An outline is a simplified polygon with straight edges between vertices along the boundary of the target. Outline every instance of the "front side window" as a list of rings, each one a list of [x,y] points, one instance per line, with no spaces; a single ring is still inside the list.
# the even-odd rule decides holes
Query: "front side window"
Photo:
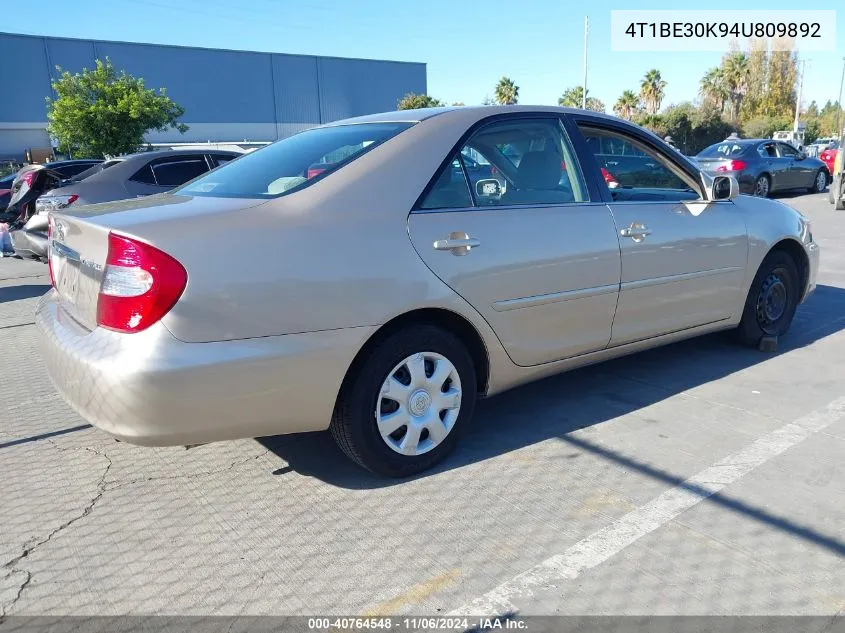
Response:
[[[364,153],[395,136],[414,124],[403,122],[367,123],[314,128],[300,133],[239,157],[176,191],[177,193],[202,196],[244,198],[267,198],[276,197],[306,187],[332,172],[341,168]]]
[[[795,148],[790,145],[783,143],[778,143],[778,150],[781,157],[789,158],[793,158],[798,156],[798,152]]]
[[[420,205],[422,209],[462,208],[472,206],[496,206],[562,204],[589,201],[581,170],[561,123],[557,118],[549,119],[509,119],[488,124],[478,129],[443,170]]]
[[[593,127],[587,124],[578,124],[602,171],[603,179],[606,184],[612,183],[611,194],[614,200],[621,201],[648,200],[671,201],[691,200],[698,198],[697,184],[690,176],[674,165],[668,157],[625,134],[606,128]],[[614,147],[613,153],[595,153],[598,146],[603,148]]]

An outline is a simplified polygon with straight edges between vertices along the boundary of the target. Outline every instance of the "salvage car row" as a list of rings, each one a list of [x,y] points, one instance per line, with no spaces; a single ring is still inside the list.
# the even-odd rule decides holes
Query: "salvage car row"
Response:
[[[27,166],[16,174],[10,187],[8,205],[0,220],[9,225],[11,247],[17,257],[45,259],[47,255],[47,214],[51,211],[110,201],[142,197],[166,192],[239,156],[239,152],[219,150],[162,150],[135,154],[106,160],[78,160]]]

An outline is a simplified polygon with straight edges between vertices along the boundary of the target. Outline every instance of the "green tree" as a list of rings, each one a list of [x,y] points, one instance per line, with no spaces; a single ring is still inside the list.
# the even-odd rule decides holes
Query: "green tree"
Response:
[[[638,95],[632,90],[625,90],[617,100],[613,108],[613,112],[618,116],[627,120],[631,120],[640,108],[640,100]]]
[[[453,102],[452,105],[458,107],[465,106],[465,103],[463,102]]]
[[[797,55],[789,51],[778,50],[770,53],[767,65],[766,76],[766,89],[761,100],[761,104],[757,114],[769,117],[793,117],[797,98],[796,89],[798,74],[798,60]]]
[[[742,128],[743,136],[747,138],[771,138],[775,131],[791,129],[793,122],[791,117],[787,116],[764,116],[766,115],[753,118],[743,123]]]
[[[518,103],[519,87],[515,84],[513,80],[507,77],[502,77],[497,84],[495,88],[495,99],[498,104],[505,105],[513,105]]]
[[[47,98],[49,134],[59,141],[59,150],[77,157],[99,157],[133,152],[143,143],[144,135],[151,130],[163,131],[171,127],[183,133],[189,128],[177,121],[184,113],[184,109],[167,97],[163,88],[158,91],[146,88],[143,80],[116,69],[107,57],[105,61],[97,60],[95,68],[72,74],[57,67],[60,76],[51,83],[56,95],[55,99]]]
[[[724,112],[725,105],[728,98],[728,92],[725,83],[721,67],[713,67],[707,71],[700,82],[699,93],[704,103],[708,103],[716,107],[720,113]]]
[[[749,64],[747,56],[741,52],[730,53],[723,61],[721,68],[721,73],[726,91],[731,104],[731,120],[736,124],[739,120],[739,113],[743,98],[748,88]]]
[[[575,86],[567,89],[558,100],[558,104],[565,107],[581,108],[584,94],[583,86]],[[605,112],[605,104],[599,99],[589,96],[589,90],[587,90],[586,109],[599,112]]]
[[[662,78],[660,71],[656,69],[648,70],[641,83],[640,97],[648,114],[656,114],[659,110],[665,94],[664,90],[667,84]]]
[[[440,107],[444,105],[444,103],[437,99],[425,94],[408,93],[401,99],[397,102],[397,109],[402,110],[421,109],[425,108]]]
[[[747,53],[748,63],[747,88],[740,111],[740,119],[746,120],[761,114],[761,106],[767,87],[768,47],[766,38],[751,38],[749,45],[749,52]]]

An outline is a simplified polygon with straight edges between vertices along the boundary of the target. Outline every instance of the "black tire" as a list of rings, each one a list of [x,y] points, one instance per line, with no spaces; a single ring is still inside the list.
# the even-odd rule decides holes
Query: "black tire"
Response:
[[[475,368],[470,354],[464,344],[452,333],[432,325],[422,324],[406,327],[393,333],[375,346],[366,357],[351,370],[355,373],[347,376],[336,403],[330,430],[339,447],[356,463],[375,474],[388,477],[405,477],[424,471],[442,460],[452,451],[472,416],[477,396],[477,384]],[[393,368],[411,355],[421,352],[433,352],[446,358],[456,369],[461,385],[460,407],[454,425],[443,440],[432,449],[420,455],[412,456],[403,455],[390,448],[379,432],[375,418],[376,406],[381,406],[381,387]]]
[[[827,173],[824,169],[819,169],[814,176],[813,185],[809,189],[810,193],[822,193],[827,187],[829,179]],[[820,187],[820,175],[824,175],[823,185],[822,183]]]
[[[771,193],[771,178],[766,174],[761,174],[755,181],[752,191],[752,195],[759,197],[769,197]]]
[[[787,332],[791,324],[801,296],[800,277],[795,261],[786,251],[776,250],[768,254],[762,263],[751,285],[744,307],[742,318],[736,332],[739,342],[745,345],[756,346],[764,336],[781,336]],[[779,297],[781,290],[775,287],[778,283],[783,289],[783,308],[778,317],[773,319],[769,318],[778,312],[767,311],[766,297]]]

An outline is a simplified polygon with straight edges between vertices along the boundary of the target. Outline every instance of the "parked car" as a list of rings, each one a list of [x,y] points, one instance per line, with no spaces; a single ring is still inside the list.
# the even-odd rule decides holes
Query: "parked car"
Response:
[[[64,398],[88,421],[116,437],[140,445],[173,445],[329,429],[342,449],[359,465],[386,476],[404,476],[424,470],[446,457],[468,426],[478,395],[490,396],[541,377],[712,331],[733,330],[739,341],[751,345],[787,332],[798,305],[815,290],[820,255],[808,219],[781,202],[738,195],[738,183],[728,172],[712,178],[650,132],[625,121],[590,111],[550,107],[489,106],[395,112],[336,122],[273,143],[161,196],[50,212],[52,290],[39,301],[35,317],[48,373]],[[632,146],[657,166],[617,188],[607,187],[595,149],[606,142]],[[464,148],[481,154],[509,183],[503,190],[494,177],[468,186],[466,174],[455,177],[453,161]],[[347,158],[308,180],[308,168],[341,147],[350,149]],[[234,262],[224,255],[235,242],[250,253]],[[509,145],[520,152],[518,167],[501,150]]]
[[[708,175],[720,175],[727,174],[735,176],[740,184],[740,192],[765,197],[774,192],[803,188],[816,193],[823,192],[830,181],[830,173],[828,167],[820,159],[807,156],[786,142],[767,139],[739,139],[725,141],[712,145],[700,152],[695,158],[697,164]]]
[[[12,231],[10,236],[16,255],[28,258],[42,259],[47,257],[47,212],[69,207],[121,199],[134,198],[165,192],[190,180],[240,155],[236,152],[219,150],[210,151],[198,150],[145,152],[103,162],[77,174],[75,178],[56,182],[50,191],[46,186],[39,190],[37,198],[34,202],[35,212],[28,217],[24,225]],[[45,169],[51,176],[57,172],[52,169]]]
[[[845,132],[839,141],[840,148],[834,159],[834,164],[832,172],[832,181],[829,188],[829,202],[834,205],[835,210],[845,210],[845,150],[842,149],[845,147]]]
[[[16,173],[12,173],[0,178],[0,213],[5,212],[11,198],[11,193],[12,185],[16,177]]]
[[[835,140],[828,143],[825,149],[822,149],[819,154],[819,159],[824,162],[831,176],[834,172],[834,165],[836,157],[840,150],[839,140]]]

